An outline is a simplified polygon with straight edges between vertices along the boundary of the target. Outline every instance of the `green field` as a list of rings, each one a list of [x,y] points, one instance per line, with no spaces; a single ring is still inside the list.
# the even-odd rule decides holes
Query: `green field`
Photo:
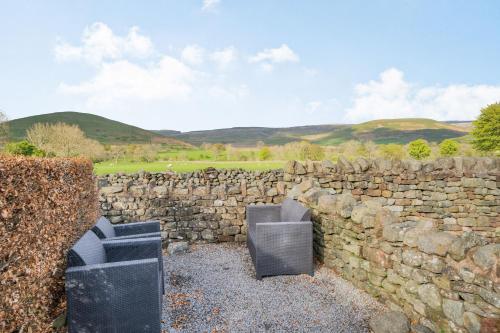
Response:
[[[214,153],[211,151],[203,149],[171,149],[166,151],[160,151],[158,154],[158,159],[171,160],[198,161],[211,160],[215,159]]]
[[[101,175],[121,172],[126,173],[134,173],[142,170],[152,172],[163,172],[169,170],[177,172],[188,172],[205,169],[205,168],[212,167],[219,169],[239,169],[239,168],[247,170],[266,170],[282,168],[286,162],[282,161],[178,161],[137,162],[121,161],[115,163],[108,161],[97,163],[94,164],[94,171],[97,175]]]

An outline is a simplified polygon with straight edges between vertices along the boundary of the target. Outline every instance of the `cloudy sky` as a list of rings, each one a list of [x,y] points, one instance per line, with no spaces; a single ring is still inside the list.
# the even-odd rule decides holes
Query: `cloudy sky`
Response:
[[[150,129],[196,130],[238,126],[283,126],[334,123],[354,123],[380,118],[425,117],[441,120],[468,120],[476,117],[481,107],[500,99],[500,1],[393,0],[365,1],[220,0],[82,1],[2,1],[0,17],[0,109],[12,119],[37,114],[69,110],[96,114]]]

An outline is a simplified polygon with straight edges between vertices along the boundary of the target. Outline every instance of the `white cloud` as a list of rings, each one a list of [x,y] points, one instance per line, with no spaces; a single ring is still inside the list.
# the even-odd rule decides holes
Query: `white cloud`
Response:
[[[146,57],[152,54],[154,50],[153,45],[149,37],[140,34],[138,26],[133,26],[129,31],[128,35],[124,39],[118,38],[119,42],[122,43],[123,48],[125,53],[129,54],[136,57],[142,57],[140,58]]]
[[[158,108],[180,103],[184,106],[202,104],[209,100],[225,103],[234,103],[249,95],[249,89],[245,84],[228,79],[219,73],[195,70],[193,66],[203,65],[208,59],[216,64],[219,68],[224,69],[237,59],[237,50],[232,46],[210,53],[197,44],[186,46],[181,52],[180,59],[155,51],[154,57],[149,57],[147,63],[136,58],[150,55],[153,51],[153,45],[149,37],[140,35],[136,27],[131,28],[125,37],[116,36],[106,24],[94,23],[83,31],[81,45],[76,46],[60,41],[57,45],[55,51],[56,58],[61,61],[78,60],[96,65],[94,75],[90,78],[78,83],[60,83],[57,90],[60,94],[76,98],[83,102],[82,108],[94,112],[98,110],[112,113],[127,110],[154,107]]]
[[[215,64],[222,71],[238,60],[238,51],[233,45],[210,52],[197,44],[187,45],[181,52],[179,59],[156,51],[150,38],[140,33],[138,27],[133,26],[122,36],[115,34],[109,26],[101,22],[96,22],[86,27],[83,31],[80,44],[75,45],[62,40],[58,41],[54,50],[57,61],[81,61],[95,66],[95,74],[88,79],[75,83],[62,82],[58,85],[58,92],[65,95],[81,98],[88,109],[97,108],[119,109],[125,103],[146,103],[158,101],[186,101],[188,96],[190,103],[208,98],[216,100],[236,101],[249,95],[249,89],[244,83],[236,83],[216,73],[197,71],[192,67],[204,65],[207,59]],[[284,44],[277,48],[264,50],[253,57],[251,62],[256,62],[264,71],[272,71],[275,63],[299,61],[298,56],[286,45]],[[212,10],[221,2],[218,0],[204,0],[204,10]],[[140,58],[147,58],[149,62],[136,61]]]
[[[395,68],[391,68],[381,73],[378,81],[369,81],[355,86],[355,96],[352,107],[347,110],[345,121],[350,122],[361,122],[374,119],[389,118],[421,117],[439,120],[467,120],[476,118],[482,107],[500,100],[500,86],[455,84],[447,86],[434,86],[420,87],[405,81],[403,72]]]
[[[204,53],[205,53],[204,49],[199,46],[195,44],[193,45],[189,45],[184,48],[181,53],[181,56],[182,60],[190,64],[195,65],[199,65],[203,63],[204,61]]]
[[[202,10],[205,11],[211,11],[213,10],[220,4],[220,0],[203,0]]]
[[[218,50],[210,54],[210,59],[216,63],[219,68],[225,68],[231,63],[237,59],[237,52],[235,47],[231,46],[230,46],[220,50]]]
[[[151,40],[146,36],[140,34],[138,27],[134,26],[130,28],[127,35],[123,37],[115,35],[111,29],[105,24],[100,22],[97,22],[85,28],[81,40],[82,46],[74,46],[63,41],[58,41],[54,51],[56,59],[59,61],[83,60],[94,65],[99,65],[105,60],[116,60],[128,56],[142,58],[146,57],[152,54],[154,49]]]
[[[185,99],[192,92],[192,84],[196,78],[197,73],[178,60],[165,55],[157,64],[147,67],[140,66],[125,60],[121,60],[111,63],[105,63],[100,67],[98,72],[93,79],[74,85],[62,83],[59,87],[59,91],[65,94],[85,96],[89,107],[103,107],[129,100],[148,102],[158,100],[174,100]]]
[[[59,41],[54,50],[55,56],[58,61],[68,61],[77,60],[81,59],[82,55],[82,48],[73,46],[65,42],[61,41]]]
[[[280,47],[271,49],[266,49],[249,58],[249,63],[256,63],[265,61],[274,63],[293,62],[299,62],[299,56],[291,49],[285,44],[282,44]]]

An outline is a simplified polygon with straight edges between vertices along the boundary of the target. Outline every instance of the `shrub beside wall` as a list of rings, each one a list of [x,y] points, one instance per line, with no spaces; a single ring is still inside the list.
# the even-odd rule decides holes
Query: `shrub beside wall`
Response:
[[[25,332],[37,332],[50,331],[52,321],[64,308],[64,281],[65,257],[68,249],[96,220],[98,213],[97,191],[91,162],[85,159],[49,159],[0,156],[0,331],[7,332],[18,330]]]

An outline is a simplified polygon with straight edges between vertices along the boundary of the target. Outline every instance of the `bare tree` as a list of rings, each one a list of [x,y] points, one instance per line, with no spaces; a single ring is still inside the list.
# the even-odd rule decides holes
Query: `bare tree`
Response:
[[[145,144],[140,146],[140,153],[139,157],[141,161],[148,162],[152,162],[156,160],[159,149],[158,145],[150,144]]]
[[[84,132],[76,125],[69,125],[64,123],[46,124],[36,123],[27,132],[27,138],[30,143],[41,149],[50,155],[65,157],[78,156],[83,156],[95,159],[101,158],[105,154],[104,147],[98,142],[86,137]]]
[[[9,136],[9,132],[8,119],[6,115],[0,109],[0,146],[4,144],[8,141]]]
[[[119,159],[120,159],[126,156],[127,148],[126,146],[122,145],[107,145],[109,146],[105,146],[106,159],[109,159],[114,160],[114,164],[117,164]]]
[[[30,143],[39,148],[43,150],[47,149],[52,139],[52,128],[50,124],[44,123],[35,123],[27,132],[27,139]]]

